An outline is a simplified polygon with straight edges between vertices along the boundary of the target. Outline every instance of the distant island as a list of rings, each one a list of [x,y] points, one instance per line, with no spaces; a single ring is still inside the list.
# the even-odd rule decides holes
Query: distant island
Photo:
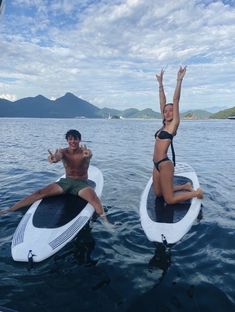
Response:
[[[158,112],[156,112],[149,108],[141,110],[131,108],[124,110],[119,110],[107,108],[103,108],[101,109],[90,103],[78,97],[71,93],[66,93],[65,95],[55,100],[51,100],[41,95],[34,97],[28,97],[13,102],[5,99],[0,99],[0,117],[11,117],[18,118],[16,117],[37,118],[94,118],[117,119],[137,118],[150,119],[160,119],[162,115]],[[193,110],[181,113],[181,118],[188,120],[217,119],[235,119],[235,107],[233,107],[213,114],[205,110]]]

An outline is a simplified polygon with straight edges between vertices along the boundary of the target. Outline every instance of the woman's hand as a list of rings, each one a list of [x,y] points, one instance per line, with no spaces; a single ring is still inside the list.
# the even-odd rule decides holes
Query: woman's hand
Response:
[[[156,77],[158,82],[160,86],[162,85],[163,81],[164,70],[162,69],[160,73],[161,74],[156,74]]]
[[[184,77],[186,72],[186,68],[187,66],[184,67],[180,66],[177,76],[177,80],[183,80]]]

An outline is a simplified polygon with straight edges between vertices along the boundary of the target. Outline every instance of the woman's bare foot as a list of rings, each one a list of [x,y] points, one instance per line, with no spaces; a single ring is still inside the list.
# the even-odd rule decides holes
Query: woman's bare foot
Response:
[[[193,191],[193,188],[191,183],[190,182],[186,182],[188,183],[183,184],[183,190],[189,191]]]

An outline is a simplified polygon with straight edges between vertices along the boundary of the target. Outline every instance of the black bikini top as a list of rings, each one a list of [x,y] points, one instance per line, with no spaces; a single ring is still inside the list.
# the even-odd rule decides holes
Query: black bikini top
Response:
[[[164,139],[162,140],[166,139],[170,139],[172,142],[173,138],[173,135],[170,133],[166,131],[162,130],[158,130],[155,134],[155,138]]]
[[[155,134],[155,138],[158,138],[162,140],[169,139],[171,140],[170,146],[171,144],[172,157],[174,165],[174,167],[176,163],[175,158],[175,153],[173,145],[173,135],[170,133],[164,130],[160,130],[162,129],[158,130]]]

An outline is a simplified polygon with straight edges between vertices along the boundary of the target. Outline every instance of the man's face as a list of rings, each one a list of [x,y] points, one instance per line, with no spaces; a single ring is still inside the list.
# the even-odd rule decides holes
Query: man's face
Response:
[[[70,149],[77,149],[79,146],[80,141],[79,138],[73,137],[74,136],[69,136],[67,140],[68,144]]]

